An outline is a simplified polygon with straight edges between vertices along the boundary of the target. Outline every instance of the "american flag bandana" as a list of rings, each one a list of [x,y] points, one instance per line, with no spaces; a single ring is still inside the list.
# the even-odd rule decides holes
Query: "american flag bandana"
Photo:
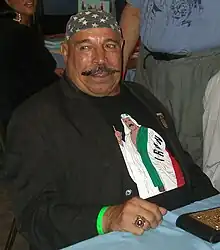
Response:
[[[68,22],[66,28],[66,32],[65,36],[68,41],[72,35],[82,30],[88,29],[91,28],[110,28],[115,31],[120,33],[121,35],[121,30],[115,18],[110,14],[102,10],[98,10],[94,9],[92,10],[88,10],[80,12],[75,15],[71,16],[71,17]]]

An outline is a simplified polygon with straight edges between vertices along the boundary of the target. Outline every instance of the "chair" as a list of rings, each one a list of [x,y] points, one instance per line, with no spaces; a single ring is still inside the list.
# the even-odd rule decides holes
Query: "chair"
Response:
[[[9,234],[5,245],[4,250],[11,250],[15,240],[17,234],[17,230],[16,226],[15,219],[13,219]],[[5,149],[5,129],[2,123],[0,121],[0,171],[2,167],[3,160]]]
[[[5,130],[3,125],[0,121],[0,171],[3,163],[3,158],[5,150],[4,139],[5,141]]]
[[[15,219],[13,219],[10,231],[5,245],[4,250],[11,250],[14,244],[16,238],[17,232],[16,224]]]

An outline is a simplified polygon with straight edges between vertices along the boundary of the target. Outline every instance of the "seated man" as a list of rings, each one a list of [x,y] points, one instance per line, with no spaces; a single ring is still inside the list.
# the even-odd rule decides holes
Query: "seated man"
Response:
[[[158,227],[167,209],[171,210],[218,193],[212,186],[208,178],[192,161],[189,155],[183,151],[176,135],[173,123],[167,111],[157,99],[140,85],[127,82],[120,82],[121,77],[123,40],[119,26],[112,16],[102,11],[91,10],[78,13],[69,20],[66,31],[66,41],[61,48],[66,65],[66,73],[62,79],[46,89],[32,97],[15,112],[8,128],[7,150],[5,166],[9,180],[13,183],[15,214],[19,231],[24,235],[34,249],[45,250],[59,249],[97,235],[114,231],[128,231],[141,236],[146,229]]]
[[[213,77],[212,77],[207,86],[203,102],[204,106],[203,123],[204,148],[203,159],[203,169],[210,179],[216,189],[220,190],[220,156],[219,152],[220,146],[220,94],[219,96],[220,90],[220,72]]]

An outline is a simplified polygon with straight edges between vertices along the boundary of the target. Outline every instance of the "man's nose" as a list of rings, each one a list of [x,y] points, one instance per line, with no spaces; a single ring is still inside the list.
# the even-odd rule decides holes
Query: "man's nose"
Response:
[[[97,48],[95,51],[94,60],[94,62],[100,64],[105,62],[106,58],[105,52],[104,48],[100,47],[101,48]]]

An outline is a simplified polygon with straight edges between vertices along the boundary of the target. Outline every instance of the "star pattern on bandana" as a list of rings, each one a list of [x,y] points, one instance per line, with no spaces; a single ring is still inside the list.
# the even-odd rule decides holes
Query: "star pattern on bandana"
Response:
[[[88,29],[91,28],[110,28],[116,31],[120,32],[120,28],[117,22],[114,17],[110,14],[102,10],[93,10],[89,11],[82,11],[75,15],[71,17],[67,25],[66,34],[66,39],[69,39],[73,34],[82,30]]]
[[[88,22],[85,20],[83,21],[83,25],[87,25]]]
[[[81,17],[83,18],[78,19],[78,22],[83,22],[85,19],[85,17]]]
[[[92,17],[94,18],[96,18],[100,15],[96,14],[93,14]]]
[[[106,21],[106,19],[102,18],[101,17],[100,22],[101,22],[105,23]]]
[[[98,26],[98,24],[97,23],[93,23],[92,26],[93,28],[97,28]]]

